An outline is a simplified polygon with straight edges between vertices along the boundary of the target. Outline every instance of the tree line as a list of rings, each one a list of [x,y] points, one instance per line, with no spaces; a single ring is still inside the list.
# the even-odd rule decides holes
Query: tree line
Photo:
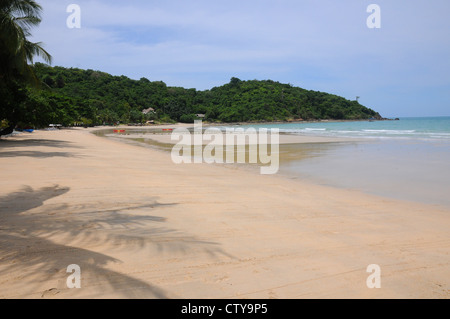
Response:
[[[142,123],[149,121],[192,123],[200,114],[205,121],[214,122],[247,122],[331,119],[353,120],[375,118],[382,118],[378,113],[358,103],[332,94],[308,90],[269,80],[255,80],[243,81],[237,78],[232,78],[229,83],[203,91],[178,87],[171,87],[160,81],[151,81],[145,78],[134,80],[124,76],[115,76],[99,71],[74,68],[54,67],[37,62],[34,66],[35,74],[45,87],[41,90],[28,92],[28,108],[43,110],[41,117],[30,118],[37,124],[58,123],[69,125],[81,122],[88,125]],[[142,110],[151,110],[145,115]]]

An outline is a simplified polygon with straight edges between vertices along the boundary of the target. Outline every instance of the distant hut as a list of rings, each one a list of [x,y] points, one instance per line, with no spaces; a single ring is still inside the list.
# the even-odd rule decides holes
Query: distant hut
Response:
[[[145,115],[155,113],[155,110],[154,109],[150,107],[150,108],[142,110],[142,113]]]

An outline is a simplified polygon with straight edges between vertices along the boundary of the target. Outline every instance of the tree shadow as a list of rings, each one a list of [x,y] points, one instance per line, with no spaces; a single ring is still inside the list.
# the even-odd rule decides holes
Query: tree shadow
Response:
[[[80,149],[81,147],[72,142],[60,140],[44,139],[19,139],[21,140],[15,139],[0,139],[0,147],[29,147],[34,146],[34,147],[38,146],[47,147],[62,148],[66,147],[71,148],[76,148]]]
[[[19,191],[11,193],[5,196],[0,196],[0,220],[6,217],[11,217],[18,216],[19,213],[25,212],[31,209],[36,208],[42,206],[44,202],[52,198],[57,197],[66,193],[71,189],[67,187],[60,187],[59,185],[55,185],[50,187],[44,187],[37,191],[29,186],[23,186]]]
[[[0,158],[17,157],[28,157],[41,158],[62,157],[80,157],[75,155],[68,152],[51,152],[29,151],[12,151],[10,152],[0,152]]]
[[[34,147],[46,147],[66,149],[69,148],[81,148],[74,143],[66,141],[57,140],[41,139],[43,140],[35,139],[0,139],[0,158],[21,157],[47,158],[56,157],[78,157],[68,152],[59,152],[37,151],[17,150],[21,148]],[[4,150],[7,148],[9,150]]]
[[[95,244],[110,244],[116,249],[136,249],[151,248],[153,252],[168,252],[178,254],[188,254],[194,250],[203,252],[210,256],[227,255],[217,243],[199,240],[193,236],[177,230],[164,227],[165,218],[152,213],[177,204],[171,203],[167,204],[159,203],[156,198],[150,198],[137,204],[129,203],[101,203],[73,205],[62,203],[50,204],[49,200],[63,195],[69,192],[70,188],[54,185],[36,190],[27,185],[18,191],[0,197],[0,278],[6,278],[12,273],[21,273],[22,279],[30,281],[28,292],[42,293],[42,297],[46,297],[45,291],[42,287],[43,282],[53,283],[58,282],[58,287],[47,287],[54,293],[61,292],[60,296],[70,296],[70,290],[65,286],[66,267],[71,264],[78,264],[84,273],[83,278],[87,277],[90,282],[101,283],[125,298],[168,298],[167,293],[158,287],[127,275],[108,269],[108,265],[123,262],[113,257],[83,248]],[[102,209],[96,209],[91,206],[98,206]],[[99,294],[93,297],[103,297]],[[58,237],[57,241],[51,240]]]

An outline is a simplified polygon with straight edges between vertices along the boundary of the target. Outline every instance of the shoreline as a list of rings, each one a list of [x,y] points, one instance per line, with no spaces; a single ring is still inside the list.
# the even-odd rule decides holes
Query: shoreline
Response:
[[[0,272],[1,298],[297,298],[449,298],[450,288],[448,211],[432,206],[388,199],[355,191],[317,185],[303,181],[291,181],[279,176],[264,176],[229,167],[225,168],[205,164],[176,165],[171,162],[169,154],[97,136],[84,129],[42,131],[0,140],[0,165],[7,168],[0,183],[0,212],[1,226]],[[74,290],[66,287],[66,266],[74,263],[81,265],[83,288]],[[368,289],[366,267],[371,264],[379,264],[382,270],[382,289]]]
[[[394,121],[394,119],[385,118],[383,119],[370,120],[368,119],[346,120],[328,119],[330,120],[308,120],[282,121],[260,122],[232,122],[228,123],[224,122],[212,122],[202,121],[204,127],[212,127],[235,126],[260,125],[285,124],[298,124],[321,123],[333,123],[356,122],[383,121]],[[112,125],[101,125],[90,127],[68,127],[62,129],[81,129],[83,128],[90,131],[112,129],[118,128],[125,129],[155,129],[169,127],[177,128],[178,127],[193,127],[195,123],[184,123],[179,122],[175,123],[141,124],[131,125],[126,124]]]

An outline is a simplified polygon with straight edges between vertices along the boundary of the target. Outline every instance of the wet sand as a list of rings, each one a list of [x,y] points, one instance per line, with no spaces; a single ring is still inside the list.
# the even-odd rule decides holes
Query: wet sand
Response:
[[[365,194],[357,190],[345,190],[286,178],[279,175],[261,175],[231,166],[200,164],[173,164],[168,153],[98,137],[83,129],[38,132],[23,134],[0,141],[0,166],[2,170],[0,185],[0,298],[448,298],[450,294],[450,260],[449,211],[439,207],[389,199]],[[81,267],[81,289],[67,288],[67,265],[76,264]],[[368,289],[366,282],[369,275],[366,270],[371,263],[381,267],[381,288]]]
[[[290,135],[284,134],[279,136],[279,144],[299,144],[322,143],[329,143],[344,142],[357,141],[355,139],[332,137],[301,136],[295,135]],[[144,139],[151,140],[158,143],[163,144],[167,144],[172,145],[180,143],[181,145],[184,142],[181,138],[177,139],[172,139],[170,134],[138,134],[122,135],[106,134],[107,137],[111,137],[129,139]],[[225,135],[223,139],[218,141],[214,140],[202,140],[202,145],[206,145],[210,144],[214,145],[215,143],[223,145],[225,144]],[[245,140],[245,144],[248,145],[249,141],[248,135]],[[191,145],[194,145],[194,138],[192,135],[191,139]],[[241,141],[236,139],[236,145]],[[270,139],[270,132],[268,136]]]
[[[279,174],[294,178],[308,180],[312,182],[336,187],[357,189],[368,193],[391,198],[443,206],[450,212],[450,199],[447,195],[450,189],[450,142],[434,142],[418,140],[384,139],[367,139],[355,142],[335,143],[291,144],[280,147],[281,159]]]

